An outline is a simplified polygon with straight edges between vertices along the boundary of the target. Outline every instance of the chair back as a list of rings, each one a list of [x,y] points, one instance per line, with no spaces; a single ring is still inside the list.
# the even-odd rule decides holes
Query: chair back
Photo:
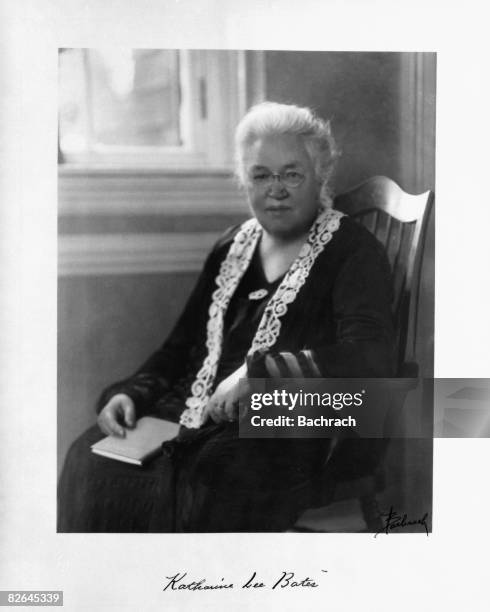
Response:
[[[431,191],[416,195],[406,193],[392,180],[383,176],[375,176],[335,198],[334,204],[336,208],[354,218],[372,232],[385,248],[392,271],[394,292],[394,312],[397,335],[398,375],[402,376],[403,365],[407,357],[414,358],[423,248],[431,209],[433,202],[433,195]],[[410,331],[411,346],[407,346]]]

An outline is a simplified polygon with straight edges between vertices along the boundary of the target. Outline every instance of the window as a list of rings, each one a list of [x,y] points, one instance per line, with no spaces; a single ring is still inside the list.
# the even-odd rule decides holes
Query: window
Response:
[[[59,53],[59,163],[58,200],[62,234],[87,231],[86,219],[104,219],[104,226],[97,223],[99,233],[106,226],[115,227],[110,218],[135,218],[139,216],[175,216],[243,214],[247,204],[232,178],[234,129],[247,107],[265,99],[265,74],[263,53],[259,51],[99,48],[95,49],[62,49]]]
[[[241,51],[129,49],[114,48],[96,49],[60,49],[60,103],[59,138],[60,160],[62,164],[87,167],[134,167],[231,169],[233,162],[233,129],[245,109],[245,54]]]

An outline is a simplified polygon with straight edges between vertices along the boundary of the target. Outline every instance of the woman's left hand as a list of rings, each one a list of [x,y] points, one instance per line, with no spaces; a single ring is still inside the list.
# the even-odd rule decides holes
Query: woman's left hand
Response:
[[[205,416],[211,418],[214,422],[219,423],[225,421],[234,421],[238,419],[240,392],[245,392],[245,387],[239,384],[240,379],[245,379],[247,375],[246,365],[244,364],[225,379],[221,381],[215,390],[208,403],[205,410]]]

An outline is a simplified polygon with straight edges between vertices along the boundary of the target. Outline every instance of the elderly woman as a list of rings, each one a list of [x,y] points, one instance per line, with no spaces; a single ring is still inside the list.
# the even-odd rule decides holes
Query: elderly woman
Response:
[[[237,404],[241,377],[381,377],[393,375],[393,342],[390,271],[382,247],[369,232],[332,207],[329,188],[337,150],[328,124],[306,108],[265,102],[250,109],[236,130],[237,175],[245,190],[253,217],[241,225],[227,230],[214,247],[181,316],[167,340],[133,376],[106,389],[98,402],[98,424],[74,443],[68,455],[60,482],[59,531],[278,531],[287,529],[310,502],[312,484],[327,454],[329,441],[316,439],[242,439],[238,437]],[[163,445],[163,454],[142,469],[91,454],[88,446],[106,434],[121,435],[142,415],[154,415],[182,423],[178,438]]]

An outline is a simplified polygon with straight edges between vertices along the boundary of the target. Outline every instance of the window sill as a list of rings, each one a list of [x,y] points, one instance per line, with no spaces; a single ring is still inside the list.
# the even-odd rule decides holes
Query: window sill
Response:
[[[185,168],[175,169],[123,167],[96,167],[73,165],[64,165],[59,167],[59,214],[64,216],[75,215],[109,215],[132,214],[136,215],[169,214],[173,215],[238,213],[246,210],[246,201],[237,184],[230,169],[222,168]]]
[[[105,164],[65,163],[58,166],[58,175],[60,180],[66,177],[95,177],[112,175],[113,176],[160,176],[197,177],[201,176],[222,177],[233,177],[233,168],[223,166],[217,167],[202,166],[164,167],[156,163],[154,165],[124,164]]]

